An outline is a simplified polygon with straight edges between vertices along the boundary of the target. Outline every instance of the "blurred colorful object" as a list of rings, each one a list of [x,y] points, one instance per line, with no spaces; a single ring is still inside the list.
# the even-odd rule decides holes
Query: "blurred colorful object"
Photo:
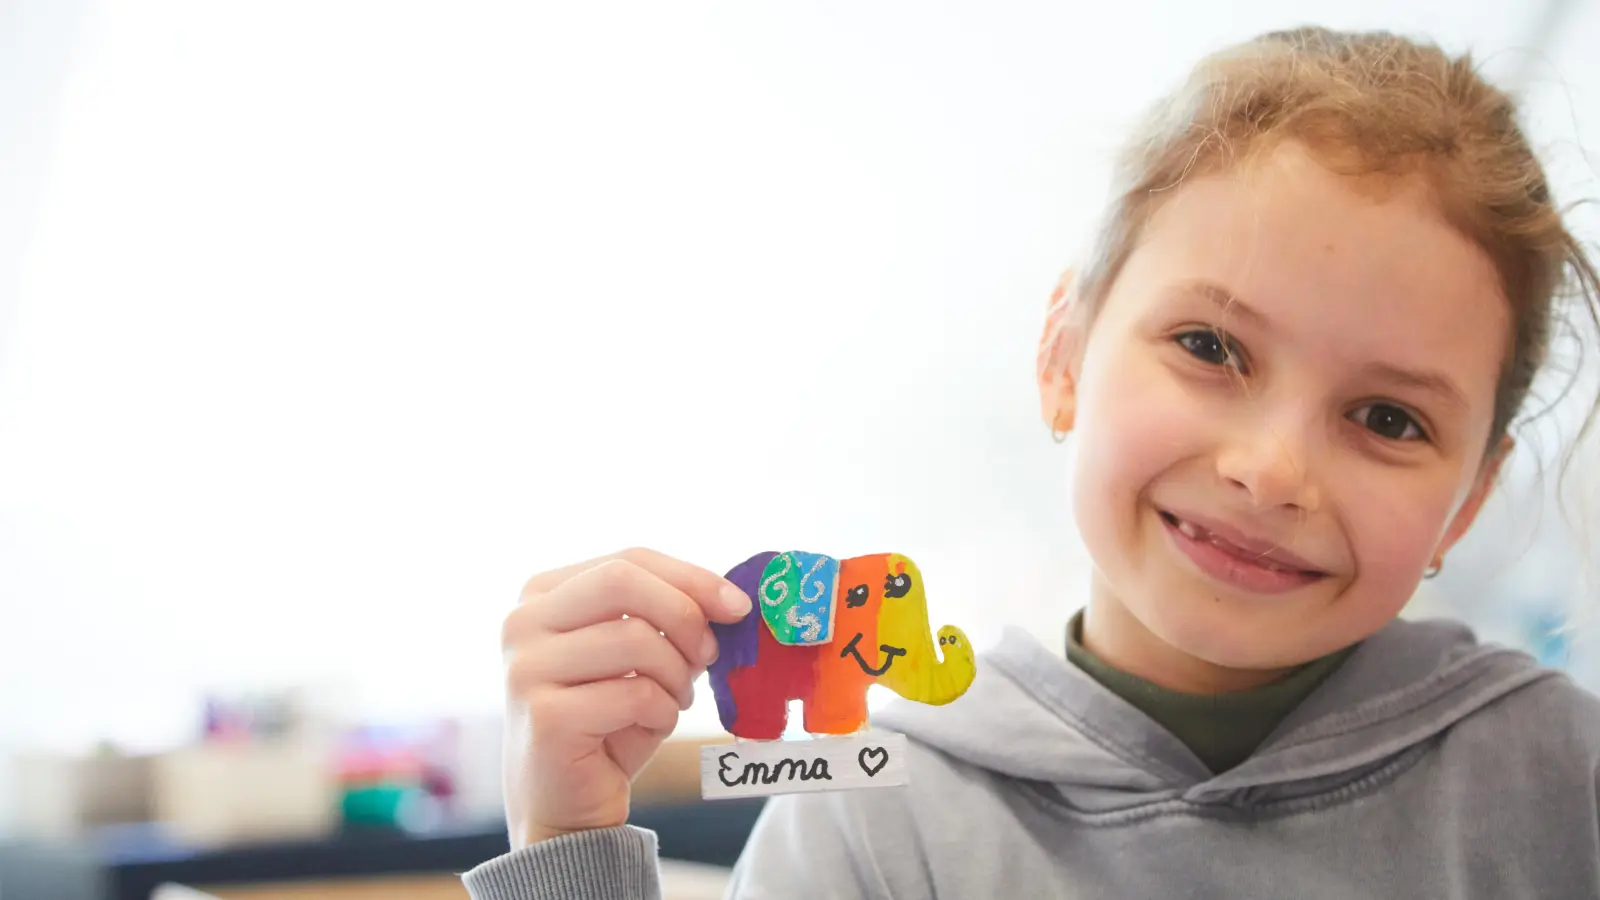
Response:
[[[449,817],[454,793],[451,753],[453,730],[446,724],[426,728],[366,727],[346,733],[335,762],[340,792],[340,820],[348,828],[378,827],[422,831]]]
[[[961,697],[976,675],[971,645],[962,630],[946,624],[937,631],[937,651],[929,627],[921,572],[909,558],[899,554],[877,554],[838,560],[815,554],[792,551],[758,553],[728,572],[726,577],[752,597],[753,609],[742,621],[729,625],[712,623],[720,653],[708,670],[723,728],[741,739],[778,740],[787,726],[787,701],[800,700],[804,707],[804,729],[811,734],[843,735],[860,731],[867,723],[866,689],[879,682],[904,698],[939,706]]]

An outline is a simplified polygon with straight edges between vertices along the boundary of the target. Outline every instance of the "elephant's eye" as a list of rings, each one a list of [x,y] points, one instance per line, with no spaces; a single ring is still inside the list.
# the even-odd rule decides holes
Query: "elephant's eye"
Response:
[[[869,590],[866,584],[862,584],[851,588],[846,595],[845,602],[847,606],[852,608],[864,606],[867,602],[869,598]]]
[[[890,598],[899,598],[907,595],[911,587],[911,578],[907,574],[887,576],[885,584],[885,597]]]

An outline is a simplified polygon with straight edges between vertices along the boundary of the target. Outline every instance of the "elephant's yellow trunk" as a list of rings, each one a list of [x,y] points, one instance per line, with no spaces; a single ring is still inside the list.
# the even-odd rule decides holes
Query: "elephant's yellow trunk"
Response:
[[[963,695],[975,678],[976,667],[970,643],[967,637],[958,627],[946,625],[939,630],[939,649],[943,657],[942,662],[930,668],[926,696],[919,698],[922,702],[934,705],[944,705]]]

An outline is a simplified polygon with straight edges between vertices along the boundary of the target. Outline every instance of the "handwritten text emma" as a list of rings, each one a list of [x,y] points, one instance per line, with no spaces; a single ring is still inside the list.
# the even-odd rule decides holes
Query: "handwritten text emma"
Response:
[[[748,762],[738,769],[739,757],[736,752],[727,752],[718,757],[719,764],[718,777],[722,784],[729,787],[750,784],[775,784],[782,780],[794,781],[833,780],[825,758],[815,758],[808,763],[803,759],[783,758],[770,765],[760,762]]]

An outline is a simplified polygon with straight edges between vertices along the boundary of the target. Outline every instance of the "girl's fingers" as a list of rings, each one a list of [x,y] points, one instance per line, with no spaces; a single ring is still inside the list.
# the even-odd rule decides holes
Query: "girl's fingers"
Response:
[[[536,690],[526,701],[535,742],[561,742],[565,740],[583,744],[593,744],[616,732],[636,726],[664,736],[676,726],[679,710],[677,701],[651,678],[623,677],[572,686],[546,685]]]
[[[625,617],[641,620],[666,636],[686,661],[705,666],[715,654],[715,644],[703,609],[693,598],[646,569],[623,560],[613,560],[578,573],[547,593],[533,596],[507,616],[503,638],[508,649],[531,634],[572,632],[604,622],[619,621]]]
[[[539,644],[537,653],[528,654],[518,660],[519,680],[529,686],[548,683],[570,686],[622,677],[632,674],[653,680],[677,700],[680,709],[687,709],[693,700],[693,680],[703,668],[697,663],[691,664],[672,643],[643,619],[630,618],[609,620],[569,632],[550,635]]]
[[[634,548],[547,572],[530,579],[524,587],[522,595],[524,602],[533,596],[548,593],[576,577],[606,564],[624,563],[647,571],[676,588],[702,608],[706,617],[714,621],[733,622],[742,618],[750,609],[750,600],[742,590],[716,573],[653,550]]]

